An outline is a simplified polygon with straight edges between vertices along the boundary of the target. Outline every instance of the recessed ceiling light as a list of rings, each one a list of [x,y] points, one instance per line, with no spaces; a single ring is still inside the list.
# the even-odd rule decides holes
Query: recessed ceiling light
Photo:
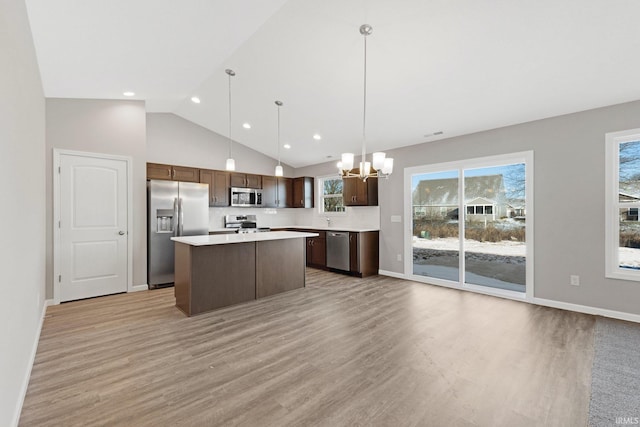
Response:
[[[251,125],[248,123],[243,123],[243,128],[247,129],[251,129]]]
[[[192,103],[200,104],[201,102],[200,98],[196,96],[191,97],[191,99]]]
[[[285,144],[282,146],[286,149],[290,149],[291,147],[291,145],[289,144]]]
[[[129,97],[135,96],[135,93],[131,91],[126,91],[122,93],[124,94],[122,95]]]
[[[316,134],[313,135],[313,139],[317,141],[321,140],[322,139],[321,135],[320,135],[316,133]]]

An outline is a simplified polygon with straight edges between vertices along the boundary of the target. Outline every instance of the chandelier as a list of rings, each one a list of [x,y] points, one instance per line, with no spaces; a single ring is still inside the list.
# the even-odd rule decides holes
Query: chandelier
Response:
[[[358,170],[354,171],[354,153],[342,153],[341,160],[337,165],[342,178],[359,178],[365,181],[369,178],[389,177],[393,170],[393,158],[387,158],[385,152],[374,152],[372,156],[372,162],[366,161],[366,118],[367,96],[367,41],[366,37],[372,33],[372,27],[367,24],[362,24],[359,29],[361,35],[362,33],[364,40],[364,85],[363,108],[362,139],[362,155]]]

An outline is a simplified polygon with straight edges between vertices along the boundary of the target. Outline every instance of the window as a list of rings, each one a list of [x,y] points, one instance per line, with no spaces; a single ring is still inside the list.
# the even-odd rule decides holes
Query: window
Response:
[[[533,155],[531,151],[462,161],[405,168],[405,207],[407,227],[405,254],[405,274],[418,281],[514,298],[533,298],[533,249],[532,238],[533,200],[532,181]],[[465,213],[464,219],[457,215],[460,211]]]
[[[606,250],[605,257],[607,277],[630,280],[640,280],[640,224],[637,219],[640,206],[640,129],[612,133],[606,134],[606,213]]]
[[[319,178],[319,181],[321,200],[319,205],[322,213],[332,213],[345,212],[345,207],[343,203],[343,198],[342,194],[343,190],[343,182],[341,178],[336,176]]]

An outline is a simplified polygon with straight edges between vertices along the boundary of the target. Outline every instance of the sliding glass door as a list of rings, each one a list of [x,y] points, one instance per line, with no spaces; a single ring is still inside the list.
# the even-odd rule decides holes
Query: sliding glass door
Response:
[[[527,242],[527,238],[532,235],[531,182],[532,153],[517,154],[406,169],[406,181],[410,183],[409,203],[411,226],[409,241],[412,262],[410,266],[413,276],[427,282],[521,297],[527,294],[527,278],[532,277],[530,254],[531,242]]]
[[[412,209],[413,213],[413,274],[458,282],[460,275],[459,212],[458,201],[459,174],[457,170],[434,173],[419,174],[412,177],[413,197]]]

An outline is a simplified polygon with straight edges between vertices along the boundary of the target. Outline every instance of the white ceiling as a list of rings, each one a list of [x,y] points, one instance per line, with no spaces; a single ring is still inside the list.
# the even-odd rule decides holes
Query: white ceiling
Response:
[[[373,25],[373,33],[368,39],[367,151],[384,150],[622,102],[640,99],[640,25],[640,3],[636,0],[394,0],[181,0],[26,0],[46,97],[121,99],[123,90],[134,90],[150,112],[172,112],[225,136],[228,132],[228,95],[226,67],[238,73],[232,80],[232,139],[272,157],[277,157],[275,99],[282,100],[282,143],[291,143],[291,150],[281,150],[282,162],[298,167],[338,158],[342,151],[360,152],[362,137],[363,77],[363,39],[358,30],[362,23]],[[198,106],[189,100],[194,94],[203,100]],[[445,132],[440,137],[424,137],[437,131]],[[320,142],[312,140],[314,132],[323,135]],[[244,121],[252,124],[250,131],[242,128]]]

